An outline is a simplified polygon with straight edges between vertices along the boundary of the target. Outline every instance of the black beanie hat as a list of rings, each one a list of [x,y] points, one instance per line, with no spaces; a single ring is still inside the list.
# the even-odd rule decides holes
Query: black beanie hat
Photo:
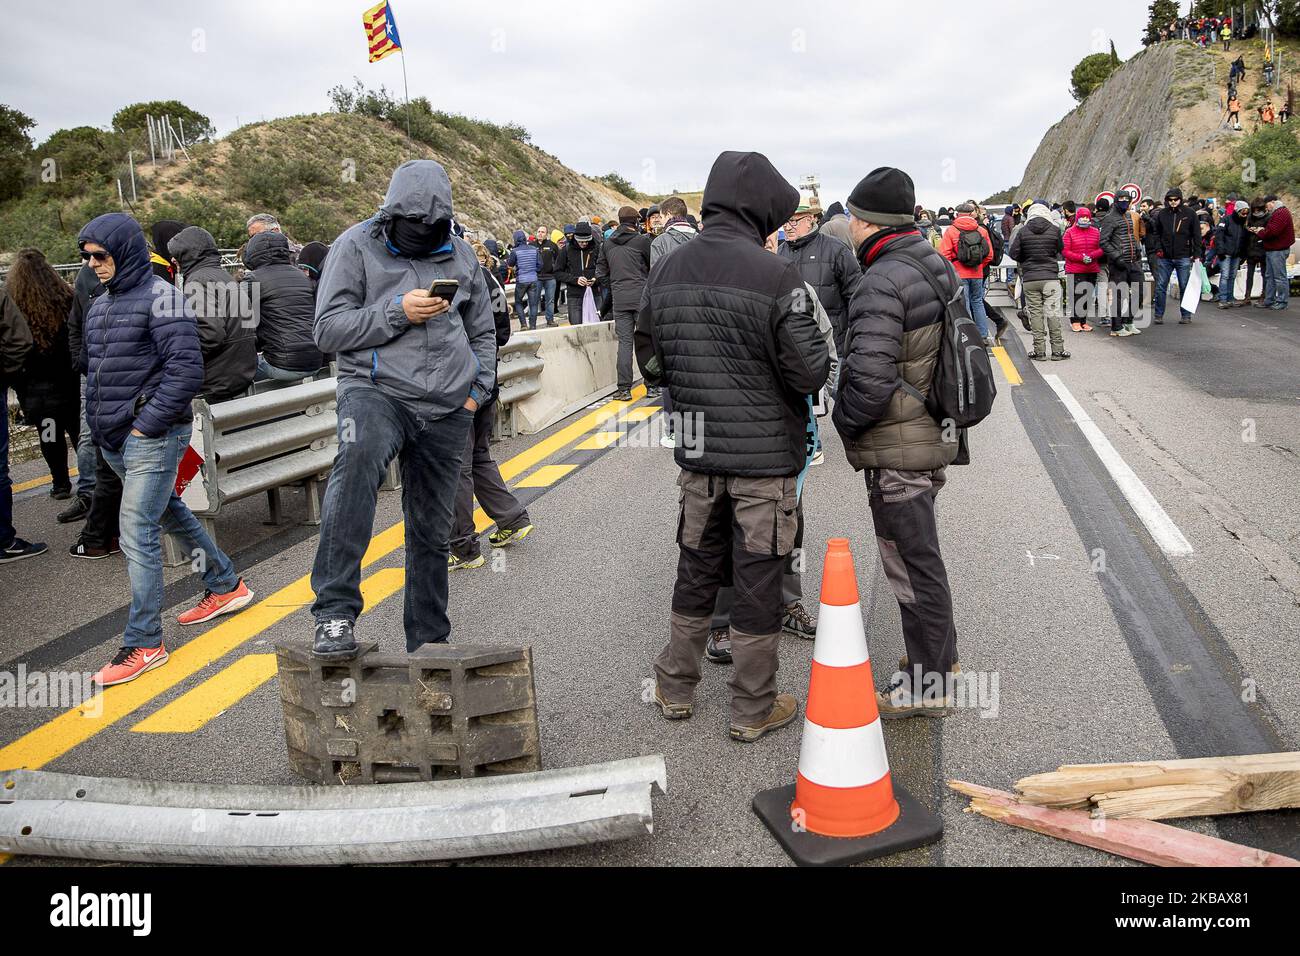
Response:
[[[914,223],[915,191],[913,180],[904,171],[891,167],[879,167],[863,178],[853,190],[846,204],[849,211],[858,219],[881,226],[899,226]]]

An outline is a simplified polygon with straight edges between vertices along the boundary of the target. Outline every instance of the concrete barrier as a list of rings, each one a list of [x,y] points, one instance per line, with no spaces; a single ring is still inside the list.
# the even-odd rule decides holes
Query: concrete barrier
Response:
[[[514,426],[520,432],[526,434],[536,433],[578,410],[612,393],[616,386],[618,345],[613,321],[585,325],[538,329],[527,334],[541,340],[536,355],[544,363],[538,378],[541,388],[513,404]],[[634,361],[634,379],[639,378]]]

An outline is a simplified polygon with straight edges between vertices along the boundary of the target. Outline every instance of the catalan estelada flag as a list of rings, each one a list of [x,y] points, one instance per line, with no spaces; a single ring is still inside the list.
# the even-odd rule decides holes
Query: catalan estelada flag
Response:
[[[385,0],[363,13],[363,25],[366,32],[369,51],[369,62],[375,62],[402,49],[396,23],[390,4]]]

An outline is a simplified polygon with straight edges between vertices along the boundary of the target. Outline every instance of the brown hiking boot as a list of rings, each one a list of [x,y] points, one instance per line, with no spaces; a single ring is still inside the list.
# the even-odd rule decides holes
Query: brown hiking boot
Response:
[[[678,720],[691,717],[693,708],[693,703],[681,703],[669,702],[664,698],[656,681],[654,700],[666,720]]]
[[[905,655],[900,658],[898,664],[898,670],[902,672],[907,672],[909,669],[909,662],[908,657]],[[950,673],[956,674],[961,673],[961,665],[955,660]]]
[[[914,697],[911,690],[910,681],[905,677],[897,679],[883,690],[876,693],[876,698],[879,716],[884,719],[894,719],[915,717],[919,716],[937,718],[949,716],[955,707],[955,700],[950,694],[941,698],[927,699],[926,695]]]
[[[798,713],[798,703],[792,694],[778,693],[771,709],[766,717],[757,726],[748,726],[731,722],[730,727],[730,735],[733,739],[743,742],[754,742],[770,731],[778,729],[792,722]]]

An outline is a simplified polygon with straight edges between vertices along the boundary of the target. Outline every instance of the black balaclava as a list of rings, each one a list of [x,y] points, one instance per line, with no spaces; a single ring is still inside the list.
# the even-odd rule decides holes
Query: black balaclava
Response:
[[[389,220],[387,231],[388,242],[398,254],[413,258],[427,256],[446,245],[451,232],[451,220],[446,218],[439,219],[432,223],[428,223],[423,220],[403,217],[395,217]]]

